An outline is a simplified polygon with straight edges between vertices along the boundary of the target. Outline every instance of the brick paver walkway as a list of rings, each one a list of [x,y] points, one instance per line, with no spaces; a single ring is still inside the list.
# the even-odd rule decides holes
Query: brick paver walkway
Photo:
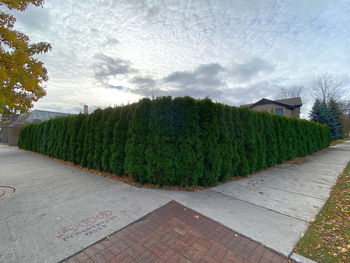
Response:
[[[125,263],[134,262],[142,263],[155,262],[194,262],[209,263],[213,262],[232,263],[244,262],[249,263],[273,263],[292,262],[287,258],[278,254],[258,243],[238,234],[216,222],[190,209],[183,206],[173,201],[146,216],[140,220],[111,235],[64,261],[66,263],[90,263],[95,262],[102,263],[109,262],[114,263],[121,262]]]

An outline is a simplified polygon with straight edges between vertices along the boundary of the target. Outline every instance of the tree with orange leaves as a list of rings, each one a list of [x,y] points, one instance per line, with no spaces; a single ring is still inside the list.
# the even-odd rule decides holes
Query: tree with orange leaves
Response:
[[[13,29],[16,19],[12,14],[0,11],[0,100],[0,114],[21,113],[28,112],[33,106],[33,102],[37,101],[41,98],[46,95],[44,87],[44,82],[48,80],[47,71],[42,62],[35,58],[35,55],[48,52],[51,48],[50,44],[45,42],[41,42],[33,44],[29,44],[29,37],[22,33]],[[44,0],[0,0],[0,6],[6,6],[8,10],[14,10],[25,11],[29,4],[42,7]]]

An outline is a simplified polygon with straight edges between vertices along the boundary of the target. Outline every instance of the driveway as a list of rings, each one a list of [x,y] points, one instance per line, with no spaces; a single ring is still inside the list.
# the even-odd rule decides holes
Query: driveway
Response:
[[[0,186],[9,186],[15,188],[14,194],[9,189],[0,199],[0,262],[57,262],[73,254],[139,219],[149,213],[173,200],[192,209],[237,232],[263,244],[268,247],[287,256],[292,252],[293,247],[322,206],[329,195],[331,187],[335,184],[337,177],[345,167],[350,158],[350,144],[348,141],[308,157],[301,164],[284,164],[276,168],[257,173],[245,179],[224,184],[199,192],[186,192],[136,188],[113,180],[83,171],[17,148],[0,145]]]

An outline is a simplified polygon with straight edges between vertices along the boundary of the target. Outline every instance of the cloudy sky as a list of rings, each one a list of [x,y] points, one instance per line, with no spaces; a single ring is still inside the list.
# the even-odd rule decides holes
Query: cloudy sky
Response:
[[[47,96],[36,103],[34,109],[42,109],[66,112],[80,112],[84,104],[88,104],[91,108],[112,106],[136,101],[145,96],[149,97],[162,95],[181,96],[187,95],[199,98],[208,96],[215,101],[236,105],[254,102],[263,97],[273,99],[281,88],[296,85],[310,87],[315,76],[326,72],[335,75],[342,80],[346,89],[350,90],[348,77],[350,72],[350,4],[348,0],[292,0],[288,1],[268,0],[183,0],[179,1],[161,0],[46,0],[43,8],[32,7],[23,13],[14,12],[17,19],[16,28],[28,34],[33,42],[46,41],[51,43],[53,51],[40,57],[47,67],[50,79],[47,83]],[[305,106],[303,116],[307,116],[308,105]]]

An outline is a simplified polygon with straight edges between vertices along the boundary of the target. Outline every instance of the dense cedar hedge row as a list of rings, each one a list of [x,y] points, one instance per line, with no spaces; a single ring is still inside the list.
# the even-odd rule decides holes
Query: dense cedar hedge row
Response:
[[[329,146],[330,134],[327,126],[313,122],[284,117],[263,112],[257,112],[244,108],[238,108],[213,102],[209,99],[198,100],[188,97],[178,98],[162,97],[153,100],[143,99],[137,103],[117,108],[98,109],[89,115],[81,114],[53,119],[42,123],[27,125],[20,133],[19,144],[20,148],[34,151],[57,158],[70,161],[85,167],[101,170],[132,177],[138,182],[165,185],[197,185],[208,186],[235,176],[243,176],[296,157],[301,157]]]

